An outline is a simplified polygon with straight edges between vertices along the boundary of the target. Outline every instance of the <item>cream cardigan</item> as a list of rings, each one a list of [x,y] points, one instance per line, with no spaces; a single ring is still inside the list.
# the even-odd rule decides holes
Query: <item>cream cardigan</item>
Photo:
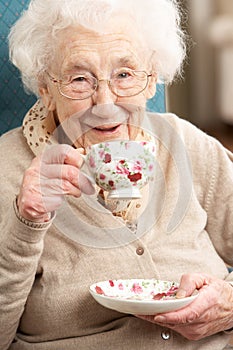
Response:
[[[132,316],[109,310],[96,303],[89,293],[89,285],[100,280],[123,278],[154,278],[178,281],[184,272],[205,272],[230,281],[233,277],[227,271],[225,263],[233,265],[233,177],[232,154],[221,146],[216,140],[206,135],[195,127],[171,114],[147,114],[144,128],[157,138],[158,150],[158,175],[152,187],[143,189],[143,200],[133,200],[117,217],[97,201],[97,196],[83,196],[79,199],[67,198],[63,206],[48,224],[35,224],[22,221],[12,203],[17,194],[25,170],[36,153],[42,152],[44,145],[57,140],[49,139],[53,128],[49,116],[45,120],[43,107],[37,105],[24,122],[24,135],[21,128],[11,131],[0,138],[0,158],[2,167],[0,177],[1,206],[0,211],[0,350],[73,350],[102,349],[147,350],[151,349],[194,350],[219,350],[224,348],[228,341],[228,335],[223,332],[199,341],[188,341],[175,332],[169,331],[169,339],[165,340],[163,336],[165,329]]]

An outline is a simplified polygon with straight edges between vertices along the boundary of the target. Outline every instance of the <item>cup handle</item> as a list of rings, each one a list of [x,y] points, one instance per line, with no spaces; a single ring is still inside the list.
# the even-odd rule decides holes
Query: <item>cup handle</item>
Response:
[[[85,164],[86,160],[86,155],[80,154],[80,155],[84,161],[81,167],[82,170],[80,170],[83,175],[90,181],[92,185],[96,185],[95,179],[93,178],[92,174],[89,173],[89,174],[85,171],[82,169]],[[87,169],[89,168],[87,167],[86,167]]]

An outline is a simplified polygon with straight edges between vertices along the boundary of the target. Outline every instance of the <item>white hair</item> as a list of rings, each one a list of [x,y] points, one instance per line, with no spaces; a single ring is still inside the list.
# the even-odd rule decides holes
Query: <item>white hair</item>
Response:
[[[156,73],[167,83],[171,82],[175,77],[181,73],[182,64],[186,54],[185,45],[185,35],[181,29],[181,16],[179,6],[177,0],[32,0],[28,8],[11,29],[9,36],[10,59],[13,63],[21,72],[23,82],[26,89],[38,95],[38,77],[40,73],[45,71],[52,61],[55,48],[54,43],[58,32],[64,29],[77,24],[93,30],[99,32],[104,23],[110,21],[113,15],[125,14],[132,18],[140,33],[148,49],[155,53],[152,57],[156,61],[151,63],[156,67]]]

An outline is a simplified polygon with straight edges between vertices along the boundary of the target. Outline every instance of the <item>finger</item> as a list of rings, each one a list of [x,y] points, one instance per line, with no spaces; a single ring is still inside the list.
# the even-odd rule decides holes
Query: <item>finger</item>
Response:
[[[89,179],[81,172],[79,172],[78,181],[79,187],[81,191],[82,192],[88,195],[91,195],[95,193],[95,189],[93,185]]]
[[[77,197],[76,191],[70,191],[69,183],[70,183],[78,188],[83,192],[87,194],[92,194],[96,191],[89,180],[80,173],[79,169],[75,166],[67,164],[48,164],[42,163],[40,170],[41,176],[39,180],[40,185],[43,186],[43,183],[47,181],[47,179],[57,179],[54,183],[53,189],[57,188],[59,194],[71,194]],[[35,166],[36,161],[32,167],[31,171],[34,177],[36,170],[33,171],[33,166]],[[60,178],[60,184],[58,187],[59,181]]]
[[[56,179],[41,179],[40,182],[40,190],[43,196],[62,195],[62,196],[67,195],[72,195],[76,197],[80,197],[82,192],[90,195],[95,193],[95,189],[89,179],[79,171],[75,180],[73,180],[74,184],[70,181],[71,180],[66,178]]]
[[[73,149],[73,147],[70,153],[68,153],[68,157],[66,158],[64,163],[67,164],[77,165],[79,169],[80,168],[81,168],[84,162],[84,156],[83,158],[84,152],[84,148]]]
[[[62,183],[62,181],[67,181],[79,188],[85,193],[90,194],[94,193],[94,187],[91,185],[94,180],[92,181],[89,180],[88,177],[83,175],[78,168],[71,165],[65,164],[51,164],[49,165],[45,165],[41,171],[41,177],[39,181],[41,183],[47,179],[60,179]]]
[[[39,186],[40,186],[40,191],[43,197],[57,196],[72,195],[76,197],[78,197],[82,194],[78,186],[74,186],[72,183],[65,179],[41,179]]]
[[[193,323],[197,320],[199,320],[201,314],[197,310],[186,307],[186,308],[181,311],[177,312],[173,312],[154,316],[154,322],[164,326],[173,325],[181,325]]]
[[[45,178],[63,178],[63,177],[72,182],[73,179],[77,179],[78,176],[79,166],[77,166],[78,162],[83,163],[83,160],[80,154],[77,150],[73,150],[77,152],[77,157],[75,158],[76,164],[72,164],[56,163],[54,158],[51,163],[44,163],[40,157],[37,157],[33,159],[31,164],[29,168],[25,172],[23,181],[24,183],[39,182],[41,178],[41,176]]]
[[[84,150],[80,148],[79,149],[75,149],[71,146],[66,144],[61,144],[63,145],[55,145],[47,147],[43,153],[41,157],[42,162],[46,164],[67,164],[74,165],[78,167],[81,167],[83,160],[81,156],[80,157],[80,153],[84,153]]]
[[[183,308],[179,310],[172,312],[161,314],[155,316],[154,321],[160,323],[183,324],[189,323],[187,324],[198,322],[202,322],[211,312],[212,307],[215,307],[216,303],[216,297],[217,291],[210,286],[205,286],[199,290],[198,295],[195,300],[193,300],[190,304]]]
[[[205,274],[183,274],[181,278],[180,284],[176,294],[177,299],[178,298],[183,298],[192,295],[193,292],[197,289],[199,289],[205,285],[209,285],[213,279],[213,277]]]
[[[75,166],[67,164],[43,164],[43,166],[41,166],[40,173],[40,177],[39,181],[45,180],[48,179],[57,179],[64,180],[68,181],[74,185],[78,185],[79,168]]]

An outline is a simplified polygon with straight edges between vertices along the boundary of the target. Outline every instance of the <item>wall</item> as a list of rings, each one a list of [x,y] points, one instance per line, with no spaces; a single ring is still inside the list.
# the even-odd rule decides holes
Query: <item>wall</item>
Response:
[[[184,71],[185,79],[168,88],[168,110],[173,112],[203,128],[216,125],[220,122],[224,121],[224,112],[221,103],[221,94],[225,97],[229,91],[225,89],[221,76],[220,66],[221,56],[219,49],[214,43],[211,34],[213,23],[219,15],[233,13],[233,0],[183,0],[183,5],[187,13],[184,25],[192,38],[193,42]],[[227,76],[232,71],[232,65],[227,69]],[[233,99],[233,94],[229,101]]]

